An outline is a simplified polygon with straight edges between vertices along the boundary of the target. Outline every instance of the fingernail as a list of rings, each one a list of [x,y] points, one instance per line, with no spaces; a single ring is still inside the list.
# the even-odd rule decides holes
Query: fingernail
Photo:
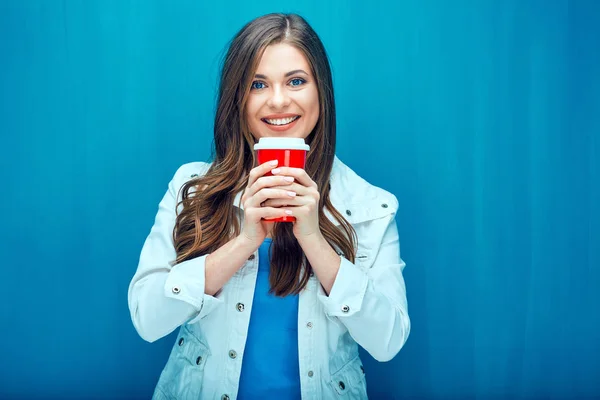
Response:
[[[280,169],[278,168],[276,168],[272,170],[271,171],[272,174],[276,174],[280,172]]]
[[[274,161],[270,161],[270,165],[275,167],[276,165],[277,167],[278,161],[279,160],[272,160]]]
[[[289,182],[293,182],[294,180],[294,178],[292,177],[284,177],[284,180]]]
[[[288,191],[287,194],[292,197],[295,197],[296,195],[296,193],[292,191]]]
[[[288,215],[292,215],[293,214],[291,210],[285,210],[285,213]]]

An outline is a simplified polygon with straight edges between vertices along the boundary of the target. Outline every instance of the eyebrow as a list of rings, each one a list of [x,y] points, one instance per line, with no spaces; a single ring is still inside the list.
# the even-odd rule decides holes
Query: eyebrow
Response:
[[[308,73],[301,69],[298,69],[287,72],[284,76],[285,77],[289,77],[293,75],[301,73],[307,75],[308,75]],[[260,74],[256,74],[255,77],[261,79],[268,79],[268,77],[264,75]]]

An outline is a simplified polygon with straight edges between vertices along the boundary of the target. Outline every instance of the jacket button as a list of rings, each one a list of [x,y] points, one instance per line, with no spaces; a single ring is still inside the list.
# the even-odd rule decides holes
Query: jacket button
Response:
[[[342,312],[347,313],[349,312],[350,308],[348,305],[345,305],[341,308]]]
[[[311,329],[313,326],[312,322],[308,322],[306,325],[308,329]]]
[[[388,204],[384,203],[381,205],[383,208],[388,208]]]
[[[349,216],[353,215],[352,214],[350,210],[346,210],[346,214]]]
[[[308,375],[309,377],[313,377],[314,374],[313,371],[308,371]]]
[[[255,256],[254,254],[251,254],[248,259],[249,260],[254,260]]]
[[[230,350],[229,352],[229,356],[231,359],[235,359],[237,357],[237,353],[233,350]]]
[[[345,385],[344,382],[340,381],[339,383],[339,387],[342,391],[343,390],[345,389]]]
[[[243,303],[237,303],[236,307],[237,311],[242,312],[244,311],[245,307]]]
[[[313,277],[314,276],[314,272],[312,270],[309,274],[310,277]]]
[[[199,365],[200,365],[200,364],[202,361],[202,356],[198,356],[196,360],[196,364]]]
[[[184,342],[184,338],[180,338],[178,342],[178,345],[181,346],[182,346]]]
[[[230,397],[226,394],[225,394],[221,396],[221,400],[230,400]]]
[[[181,290],[180,289],[178,286],[175,286],[172,288],[172,292],[175,294],[179,294]]]

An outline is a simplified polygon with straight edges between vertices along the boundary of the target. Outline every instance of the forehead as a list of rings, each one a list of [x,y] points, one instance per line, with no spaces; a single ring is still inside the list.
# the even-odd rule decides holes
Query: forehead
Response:
[[[297,48],[285,43],[279,43],[277,44],[269,45],[265,50],[259,62],[256,73],[265,75],[271,77],[278,77],[283,75],[287,72],[294,70],[301,69],[310,74],[311,72],[310,64],[302,52]]]

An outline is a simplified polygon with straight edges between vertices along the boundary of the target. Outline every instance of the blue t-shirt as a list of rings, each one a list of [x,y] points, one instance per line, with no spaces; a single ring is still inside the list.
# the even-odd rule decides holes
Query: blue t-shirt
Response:
[[[291,295],[281,298],[269,293],[270,247],[272,240],[267,237],[259,249],[259,267],[251,313],[246,345],[244,350],[238,395],[238,399],[261,399],[274,398],[279,399],[301,399],[298,351],[298,295]]]

